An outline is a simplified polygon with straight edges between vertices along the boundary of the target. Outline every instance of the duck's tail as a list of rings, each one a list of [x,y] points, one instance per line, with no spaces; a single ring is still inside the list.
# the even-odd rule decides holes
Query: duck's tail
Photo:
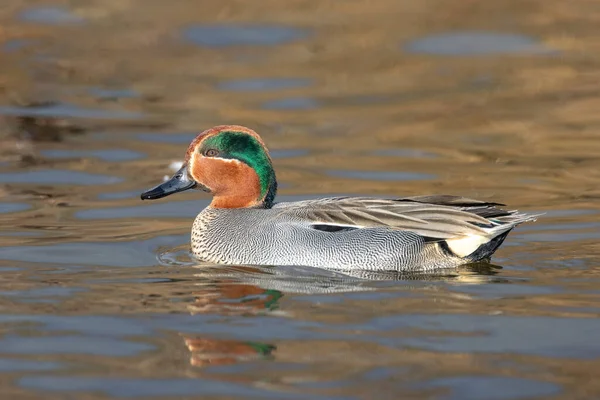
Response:
[[[485,234],[481,235],[452,239],[446,241],[450,250],[458,256],[464,258],[470,262],[474,262],[490,258],[493,254],[501,245],[511,230],[521,223],[534,221],[543,214],[530,214],[522,213],[515,210],[506,212],[508,214],[488,219],[493,225],[488,228],[484,228]]]

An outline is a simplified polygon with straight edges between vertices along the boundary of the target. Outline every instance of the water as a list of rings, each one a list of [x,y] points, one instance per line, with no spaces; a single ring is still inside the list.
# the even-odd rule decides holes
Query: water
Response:
[[[519,35],[511,33],[479,32],[475,31],[471,32],[467,31],[463,32],[450,32],[426,37],[413,40],[405,45],[405,50],[410,53],[453,56],[493,55],[494,54],[547,54],[553,51],[533,39],[523,35]]]
[[[319,107],[319,102],[315,99],[310,98],[306,97],[291,97],[287,98],[284,98],[272,100],[267,101],[262,104],[262,108],[269,110],[308,110],[315,109]]]
[[[37,171],[29,171],[9,173],[0,173],[0,182],[5,183],[32,184],[45,184],[56,185],[60,184],[67,185],[102,185],[122,182],[121,178],[109,176],[93,174],[84,172],[64,170],[41,170]]]
[[[25,10],[19,15],[19,19],[26,22],[33,23],[55,25],[77,25],[86,21],[84,19],[74,14],[70,10],[60,7],[37,7],[33,8],[29,8]]]
[[[484,377],[474,376],[469,377],[451,378],[443,378],[432,381],[429,385],[432,387],[440,387],[447,388],[451,390],[449,395],[441,397],[443,399],[479,399],[483,398],[497,400],[520,398],[546,397],[556,395],[560,392],[560,387],[547,382],[513,378]]]
[[[225,91],[244,92],[291,89],[308,86],[312,83],[311,80],[302,78],[256,78],[252,79],[242,79],[225,81],[218,84],[218,89]]]
[[[129,112],[122,110],[106,110],[85,108],[69,104],[52,104],[43,106],[35,107],[0,106],[0,115],[11,116],[49,117],[64,118],[76,118],[99,119],[136,119],[140,117],[139,113]]]
[[[30,44],[29,41],[21,39],[14,39],[8,41],[4,43],[2,47],[2,51],[7,53],[12,52],[18,51],[24,48],[25,48]]]
[[[83,5],[62,11],[78,19],[52,14],[18,0],[0,18],[4,68],[0,75],[0,263],[0,386],[8,398],[184,398],[360,399],[383,398],[459,399],[599,398],[600,388],[589,373],[599,368],[600,346],[595,338],[600,328],[599,228],[600,168],[597,127],[599,57],[594,50],[598,10],[585,4],[545,3],[543,12],[518,3],[483,3],[476,7],[421,2],[315,3],[270,3],[267,17],[262,4],[207,3],[200,14],[193,3],[170,8],[140,0]],[[513,231],[491,262],[430,274],[338,272],[305,267],[204,266],[190,258],[189,233],[193,218],[210,200],[203,192],[187,192],[152,202],[141,202],[139,194],[172,173],[171,166],[183,159],[189,142],[203,129],[225,123],[248,125],[260,132],[272,151],[283,201],[345,195],[398,196],[445,193],[507,203],[507,208],[546,215]],[[55,141],[36,141],[55,129],[61,130]],[[63,129],[74,122],[78,133]],[[577,19],[577,29],[564,30]],[[49,59],[40,65],[40,53]]]
[[[391,171],[365,171],[343,170],[328,170],[327,174],[334,177],[340,177],[348,179],[357,179],[371,181],[381,180],[386,181],[423,180],[430,179],[434,179],[436,176],[425,174],[421,174],[413,172]]]
[[[92,95],[100,99],[108,100],[134,98],[139,97],[139,94],[135,91],[131,89],[118,89],[96,88],[92,88],[88,90]]]
[[[399,157],[422,158],[435,158],[438,156],[435,154],[426,152],[416,149],[394,148],[386,149],[378,150],[374,151],[374,155],[389,157]]]
[[[83,151],[59,149],[52,150],[52,149],[40,151],[40,154],[44,157],[52,159],[75,158],[97,158],[103,161],[130,161],[142,158],[144,157],[144,155],[135,151],[124,149],[111,149],[103,150]]]
[[[0,203],[0,213],[8,213],[15,212],[23,210],[30,208],[30,206],[26,204],[16,203]]]
[[[185,29],[183,33],[184,38],[198,45],[214,48],[234,46],[271,46],[307,38],[308,32],[299,28],[295,28],[286,26],[264,25],[252,25],[216,24],[214,25],[204,25],[192,26]]]

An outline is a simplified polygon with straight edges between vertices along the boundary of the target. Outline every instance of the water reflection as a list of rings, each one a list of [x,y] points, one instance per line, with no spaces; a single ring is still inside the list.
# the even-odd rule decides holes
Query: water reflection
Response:
[[[74,25],[83,23],[84,19],[74,14],[70,10],[60,7],[37,7],[33,8],[30,8],[20,13],[18,18],[26,22],[55,25]]]
[[[356,179],[374,181],[399,181],[418,180],[435,179],[436,176],[429,174],[413,172],[393,171],[368,171],[346,170],[327,170],[327,174],[334,177],[338,177],[350,179]]]
[[[79,292],[85,291],[85,288],[69,287],[45,287],[41,288],[37,288],[26,290],[4,290],[0,291],[0,296],[13,297],[15,301],[36,302],[47,302],[58,301],[58,299],[52,299],[58,297],[67,297],[72,296]]]
[[[485,262],[481,262],[450,269],[428,272],[371,271],[365,270],[343,271],[326,270],[310,267],[279,266],[275,267],[257,266],[220,266],[200,265],[195,267],[200,271],[193,275],[199,281],[204,290],[196,299],[193,306],[194,310],[212,310],[216,307],[218,311],[227,314],[231,311],[237,314],[251,313],[252,314],[261,313],[279,308],[277,303],[284,294],[322,294],[345,293],[358,292],[373,291],[395,282],[440,282],[466,284],[474,284],[507,282],[503,277],[494,278],[503,267]]]
[[[495,400],[502,400],[552,396],[558,394],[561,390],[559,386],[546,382],[517,378],[501,377],[464,376],[466,377],[454,377],[434,379],[420,386],[430,388],[449,388],[451,391],[448,395],[439,397],[441,399],[451,399],[474,400],[484,399]]]
[[[391,157],[418,158],[436,158],[440,157],[436,154],[416,149],[391,148],[390,148],[388,149],[383,149],[374,151],[373,154],[378,156]]]
[[[222,382],[215,380],[192,378],[160,378],[142,379],[116,377],[112,378],[104,377],[95,377],[35,376],[31,375],[19,379],[19,385],[26,388],[47,392],[98,392],[118,398],[125,397],[140,397],[144,398],[158,396],[228,396],[251,397],[268,399],[297,400],[305,399],[305,395],[281,392],[277,393],[267,389],[255,388],[248,385],[243,385],[230,382]],[[318,397],[314,399],[325,399],[330,397]]]
[[[188,306],[191,315],[213,315],[236,316],[276,315],[292,317],[285,309],[281,309],[280,300],[287,294],[319,295],[337,293],[374,293],[376,301],[391,297],[383,293],[377,293],[377,283],[385,284],[392,281],[476,283],[486,281],[489,277],[497,274],[501,267],[484,262],[455,269],[433,273],[411,273],[357,271],[342,273],[307,267],[265,267],[196,265],[200,272],[194,274],[197,282],[192,295],[194,299]],[[277,348],[275,344],[253,341],[214,338],[183,333],[184,342],[190,353],[190,365],[198,366],[232,365],[260,359],[271,359]],[[176,258],[181,262],[185,262],[189,255],[180,252]],[[346,299],[370,300],[369,298],[345,295]],[[319,300],[312,295],[309,301],[320,303],[328,299]],[[169,258],[169,253],[164,253],[162,259]]]
[[[0,173],[0,183],[27,184],[82,185],[106,185],[115,184],[123,181],[122,178],[89,173],[77,171],[61,170],[39,170],[37,171],[11,172]]]
[[[0,360],[0,372],[25,372],[46,371],[50,371],[60,369],[65,365],[57,362],[34,360],[10,359],[5,358]]]
[[[280,90],[290,89],[309,86],[312,82],[310,79],[300,78],[253,78],[251,79],[230,80],[228,81],[220,82],[217,87],[219,90],[228,91],[250,92],[255,91]]]
[[[249,276],[265,273],[259,268],[241,266],[237,267],[209,266],[197,266],[202,272],[194,274],[194,288],[188,297],[192,299],[187,307],[191,314],[256,315],[273,312],[279,308],[279,301],[284,294],[280,291],[255,285],[252,278],[245,279]],[[164,263],[165,261],[171,264],[180,263],[181,256],[167,260],[169,256],[163,254],[160,259]],[[189,251],[187,254],[182,258],[189,258]],[[197,262],[187,262],[196,266]]]
[[[11,336],[7,336],[0,340],[0,351],[6,354],[22,354],[26,355],[55,354],[75,354],[98,355],[118,357],[126,357],[146,351],[152,350],[154,347],[146,344],[125,341],[112,338],[100,337],[88,337],[64,335],[60,336],[26,337]]]
[[[75,150],[51,149],[39,151],[40,156],[52,159],[77,158],[85,158],[90,157],[97,158],[103,161],[130,161],[143,158],[143,154],[131,150],[123,149],[91,150],[93,151]]]
[[[258,286],[244,283],[243,279],[231,279],[223,278],[219,279],[217,273],[217,277],[212,277],[208,282],[199,284],[198,291],[193,293],[195,300],[189,306],[190,311],[194,314],[209,314],[213,313],[227,315],[252,315],[263,314],[280,308],[278,302],[284,294],[278,290],[268,289]],[[204,274],[196,274],[195,276],[201,281],[205,281],[208,277]]]
[[[272,46],[302,39],[308,37],[308,31],[301,29],[287,26],[265,25],[252,25],[216,24],[214,25],[204,25],[192,26],[185,29],[183,33],[184,38],[198,45],[215,48],[233,46]]]
[[[2,51],[7,53],[11,52],[14,52],[22,49],[31,44],[31,41],[22,39],[13,39],[6,41],[1,47]]]
[[[131,89],[118,89],[96,88],[90,88],[89,91],[92,95],[100,99],[105,100],[112,100],[125,99],[136,98],[140,96],[137,92]]]
[[[50,104],[31,107],[7,106],[0,106],[0,115],[15,116],[44,117],[77,118],[102,119],[136,119],[141,118],[141,113],[131,112],[123,110],[107,110],[87,108],[69,104],[52,103]]]
[[[232,340],[216,339],[197,337],[184,337],[185,344],[190,352],[190,364],[196,367],[223,365],[230,365],[242,362],[260,359],[267,359],[272,357],[272,353],[276,350],[276,346],[258,342],[247,342]]]
[[[25,140],[31,142],[60,142],[71,136],[75,136],[83,134],[85,130],[82,126],[57,116],[45,115],[29,115],[26,113],[19,113],[18,110],[23,108],[11,109],[16,112],[9,117],[5,117],[12,135],[16,139]],[[29,109],[37,109],[51,106],[55,103],[50,102],[48,103],[32,103],[21,107]]]
[[[33,245],[24,245],[17,247],[0,247],[0,259],[23,262],[75,265],[94,265],[128,267],[138,267],[156,265],[156,257],[153,253],[157,248],[187,241],[188,235],[178,235],[176,236],[163,236],[143,241],[124,241],[112,243],[94,242],[73,242],[51,243],[44,245],[37,243]],[[107,250],[113,252],[111,257],[97,258],[102,254],[106,254]],[[114,237],[112,233],[108,233],[108,237]],[[33,230],[36,226],[27,226]]]
[[[0,202],[0,214],[5,213],[10,213],[22,211],[29,209],[31,207],[27,204],[21,203],[6,203]]]
[[[533,39],[523,35],[504,33],[500,33],[477,31],[467,32],[450,32],[416,39],[406,44],[404,48],[406,52],[419,54],[468,56],[479,55],[508,54],[548,54],[554,52]]]
[[[315,109],[319,108],[320,104],[318,100],[312,98],[304,97],[290,97],[288,98],[284,98],[267,101],[262,104],[262,108],[268,110],[308,110]]]

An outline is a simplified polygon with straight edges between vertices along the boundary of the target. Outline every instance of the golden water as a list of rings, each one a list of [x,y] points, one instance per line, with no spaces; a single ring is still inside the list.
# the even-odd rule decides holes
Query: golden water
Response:
[[[0,8],[0,356],[0,385],[6,398],[108,398],[112,397],[217,398],[301,398],[586,399],[599,397],[600,321],[600,133],[600,8],[595,1],[343,1],[223,1],[215,2],[143,0],[30,2],[10,0]],[[444,193],[500,202],[521,211],[546,213],[542,219],[515,229],[489,265],[478,265],[429,277],[379,276],[369,281],[306,269],[268,269],[197,266],[186,250],[192,219],[209,200],[203,193],[187,193],[154,202],[140,202],[139,193],[161,181],[170,163],[181,159],[194,133],[224,122],[247,125],[261,133],[274,155],[282,200],[345,194],[392,196]],[[258,29],[239,33],[239,27],[249,23]],[[419,41],[434,35],[446,38],[436,42]],[[468,42],[492,34],[486,43]]]

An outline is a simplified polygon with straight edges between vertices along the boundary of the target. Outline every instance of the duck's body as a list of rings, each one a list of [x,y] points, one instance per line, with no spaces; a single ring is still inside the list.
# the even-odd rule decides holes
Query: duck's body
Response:
[[[497,208],[498,203],[489,203],[453,196],[425,196],[395,199],[382,199],[363,197],[330,198],[287,203],[274,203],[276,180],[266,148],[258,135],[247,128],[236,126],[222,126],[203,132],[190,146],[183,168],[169,181],[143,194],[142,198],[153,199],[196,186],[215,194],[213,202],[196,217],[192,230],[191,245],[193,254],[201,260],[224,264],[271,265],[295,265],[347,270],[351,269],[416,271],[455,267],[466,263],[489,259],[514,227],[535,217]]]
[[[491,204],[460,198],[442,196],[423,198],[410,198],[391,200],[368,198],[334,198],[275,204],[272,208],[230,209],[206,208],[196,217],[192,230],[191,244],[193,254],[200,259],[221,264],[276,265],[292,265],[339,269],[394,270],[425,270],[454,267],[490,257],[515,225],[526,220],[527,216],[503,211]],[[445,204],[455,205],[438,205],[430,201]]]

